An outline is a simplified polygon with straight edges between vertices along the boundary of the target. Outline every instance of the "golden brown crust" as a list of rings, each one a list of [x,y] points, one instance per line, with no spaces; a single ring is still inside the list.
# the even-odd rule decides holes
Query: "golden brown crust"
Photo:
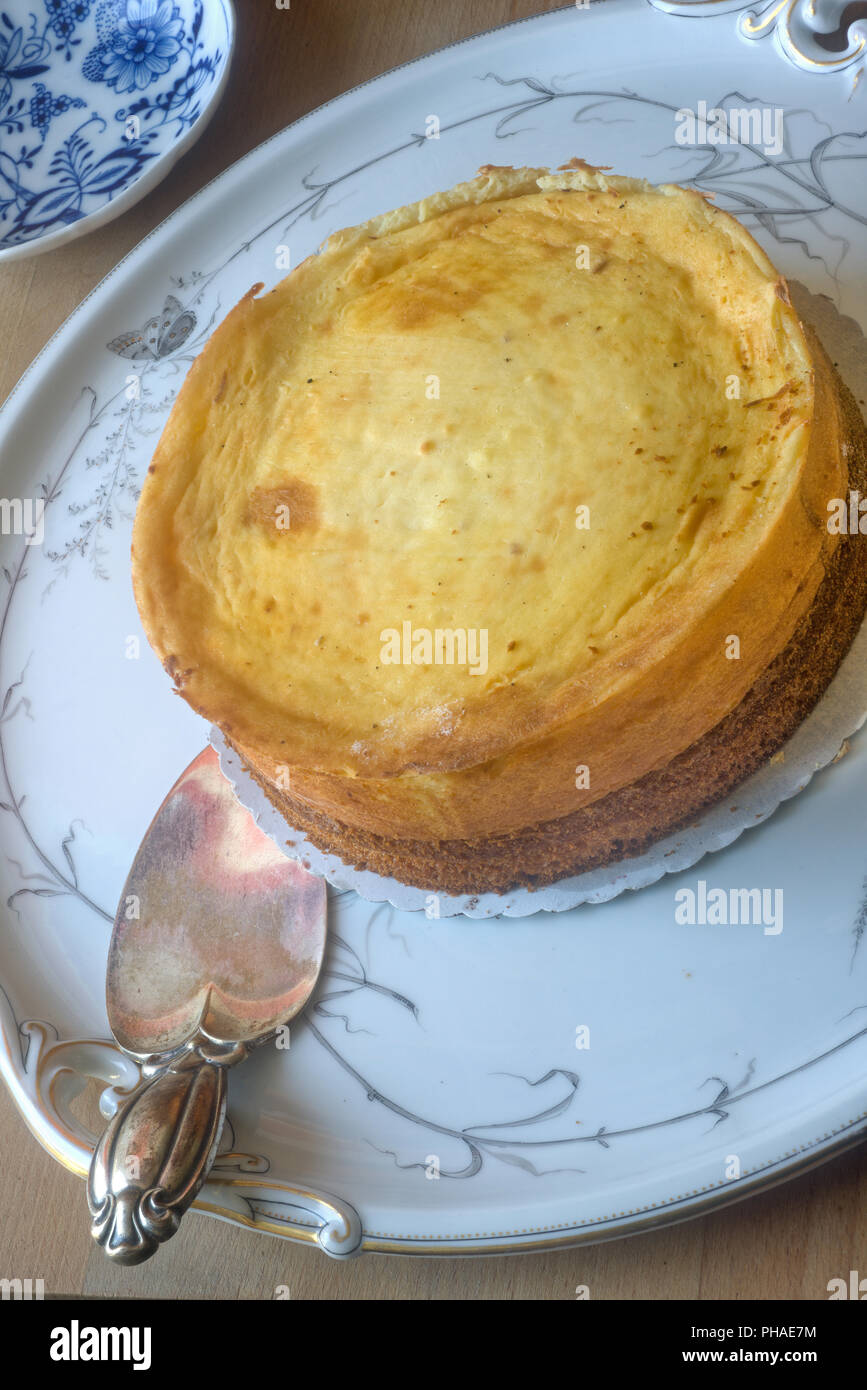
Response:
[[[826,508],[863,464],[863,428],[822,349],[798,321],[784,281],[744,227],[693,192],[615,177],[576,162],[558,173],[486,167],[475,180],[339,233],[261,300],[252,292],[229,314],[189,373],[155,455],[136,515],[133,579],[143,625],[181,695],[201,714],[219,724],[291,823],[346,859],[423,885],[463,892],[545,882],[634,853],[734,786],[786,738],[828,683],[864,610],[862,540],[829,533]],[[389,654],[379,644],[396,628],[485,634],[485,666]],[[573,518],[590,498],[595,523],[582,537]],[[422,405],[419,392],[433,366],[437,392]]]
[[[807,615],[793,636],[736,708],[691,747],[663,767],[577,811],[515,833],[489,837],[433,841],[383,836],[340,822],[277,789],[246,763],[275,806],[291,825],[324,850],[338,854],[346,863],[431,890],[458,894],[507,891],[515,886],[539,887],[585,871],[637,855],[725,796],[775,754],[812,710],[836,672],[861,624],[867,603],[867,536],[843,535]],[[827,366],[843,421],[842,437],[848,464],[848,487],[867,495],[867,431],[854,399],[829,362]],[[813,334],[809,335],[815,356],[825,357]]]
[[[742,226],[694,193],[574,168],[568,171],[488,169],[475,180],[336,235],[270,294],[242,301],[216,333],[184,383],[142,493],[135,526],[134,590],[147,633],[186,701],[245,745],[267,778],[288,764],[302,796],[324,813],[384,833],[432,839],[508,832],[585,806],[671,760],[738,703],[809,609],[834,543],[818,516],[824,495],[841,487],[834,432],[813,432],[814,381],[801,329],[773,266]],[[489,667],[477,679],[461,663],[384,665],[381,634],[411,617],[425,630],[489,631]],[[594,490],[594,524],[584,537],[573,528],[577,487]],[[266,534],[261,499],[294,514],[291,530]],[[439,404],[414,405],[433,363],[443,383]],[[580,790],[565,772],[570,762],[592,766],[592,785]],[[576,238],[592,250],[593,272],[575,269]],[[719,655],[730,632],[742,638],[739,662]],[[744,382],[745,400],[725,396],[729,372]],[[640,303],[642,333],[629,327]]]
[[[318,814],[363,835],[438,843],[512,835],[591,807],[622,788],[631,788],[644,774],[663,769],[735,709],[777,653],[790,642],[809,611],[840,538],[827,532],[827,498],[844,495],[846,474],[842,458],[843,434],[836,374],[815,334],[808,333],[815,379],[815,417],[800,483],[782,509],[769,538],[735,580],[721,584],[715,611],[698,622],[690,602],[673,610],[664,656],[651,648],[660,635],[656,626],[648,638],[644,665],[635,671],[631,661],[623,661],[619,687],[609,689],[602,707],[596,702],[534,739],[515,736],[511,750],[468,767],[389,778],[347,777],[279,763],[246,740],[236,728],[223,726],[263,783],[283,784],[290,766],[292,796]],[[731,634],[740,640],[740,658],[727,660],[726,643]],[[576,768],[589,768],[589,786],[576,785]]]

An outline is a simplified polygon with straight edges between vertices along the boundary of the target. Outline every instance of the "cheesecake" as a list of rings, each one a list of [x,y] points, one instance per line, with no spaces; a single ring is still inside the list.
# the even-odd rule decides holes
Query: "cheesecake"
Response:
[[[180,696],[223,732],[293,830],[352,865],[434,891],[471,894],[543,885],[638,854],[722,799],[777,752],[820,699],[856,633],[867,605],[867,537],[828,524],[834,503],[867,484],[865,422],[815,334],[798,319],[784,279],[742,224],[696,191],[612,175],[576,159],[563,169],[483,167],[473,179],[337,233],[266,294],[256,284],[219,326],[187,374],[146,475],[133,528],[133,586],[144,629]]]

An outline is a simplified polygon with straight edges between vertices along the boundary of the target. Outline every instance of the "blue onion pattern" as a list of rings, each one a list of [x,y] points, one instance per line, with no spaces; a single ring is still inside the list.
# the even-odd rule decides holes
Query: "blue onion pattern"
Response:
[[[122,193],[151,161],[184,136],[201,114],[204,100],[224,69],[224,53],[202,40],[203,0],[35,0],[26,19],[8,14],[0,0],[0,249],[16,246],[82,219]]]
[[[114,0],[104,0],[97,13],[98,30],[105,36],[85,60],[83,74],[92,81],[103,81],[120,93],[144,90],[172,67],[180,55],[183,36],[183,25],[178,8],[171,0],[128,0],[119,4]]]

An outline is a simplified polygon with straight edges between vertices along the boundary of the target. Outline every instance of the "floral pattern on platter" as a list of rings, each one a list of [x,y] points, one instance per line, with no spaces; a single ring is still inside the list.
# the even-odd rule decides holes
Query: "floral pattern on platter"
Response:
[[[100,209],[129,187],[151,163],[181,141],[201,115],[208,94],[225,70],[227,52],[216,43],[214,19],[223,2],[205,12],[203,0],[40,0],[18,7],[9,1],[0,11],[0,249],[17,246],[69,225]]]

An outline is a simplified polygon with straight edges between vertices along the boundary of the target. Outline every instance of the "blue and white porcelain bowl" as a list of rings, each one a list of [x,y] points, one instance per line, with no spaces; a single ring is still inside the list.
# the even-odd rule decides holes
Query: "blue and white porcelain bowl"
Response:
[[[121,214],[152,189],[202,133],[222,93],[227,78],[235,28],[232,0],[0,0],[0,260],[32,255],[79,236]]]

